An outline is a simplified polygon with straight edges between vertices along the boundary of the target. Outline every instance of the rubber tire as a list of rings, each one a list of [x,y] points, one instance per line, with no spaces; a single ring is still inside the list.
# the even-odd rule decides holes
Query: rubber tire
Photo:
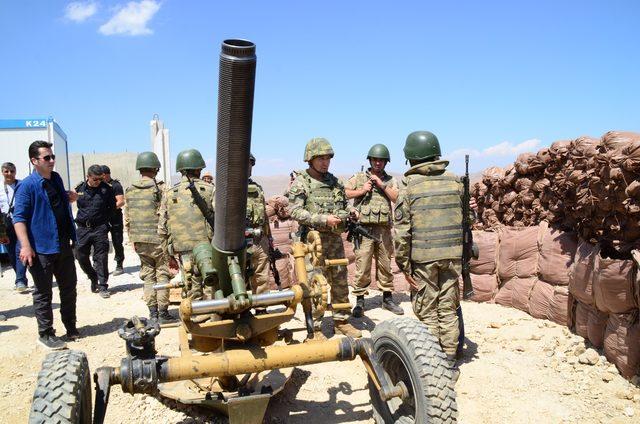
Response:
[[[29,424],[43,423],[78,424],[92,424],[92,393],[89,367],[86,354],[80,351],[66,350],[49,353],[44,360],[38,377],[37,383],[33,398],[29,420]]]
[[[437,340],[429,331],[425,324],[410,318],[396,318],[382,322],[376,326],[372,334],[374,349],[383,367],[389,363],[387,358],[401,360],[410,380],[411,387],[406,386],[412,393],[415,405],[415,418],[408,416],[394,416],[391,411],[387,402],[382,400],[373,382],[369,378],[369,387],[372,403],[374,420],[379,424],[400,423],[412,423],[421,424],[428,423],[445,424],[457,422],[457,408],[455,390],[449,363]],[[398,398],[389,401],[398,403]]]

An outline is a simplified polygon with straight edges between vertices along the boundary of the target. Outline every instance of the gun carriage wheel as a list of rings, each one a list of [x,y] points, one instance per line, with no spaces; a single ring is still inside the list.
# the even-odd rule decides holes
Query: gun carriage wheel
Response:
[[[438,340],[432,335],[424,324],[416,320],[405,318],[396,318],[378,324],[372,334],[374,351],[391,385],[405,385],[408,396],[395,397],[386,401],[382,400],[376,387],[369,377],[369,385],[375,421],[379,424],[400,423],[414,423],[418,424],[431,423],[455,423],[457,418],[457,409],[453,380],[446,357],[439,345]]]
[[[79,351],[67,350],[49,353],[44,360],[40,371],[38,375],[36,388],[33,397],[29,419],[30,424],[42,423],[79,424],[92,424],[92,389],[89,374],[89,366],[85,353]]]

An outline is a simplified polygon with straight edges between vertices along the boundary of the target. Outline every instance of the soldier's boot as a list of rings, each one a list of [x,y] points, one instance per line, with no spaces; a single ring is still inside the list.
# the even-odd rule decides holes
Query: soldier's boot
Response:
[[[98,293],[98,281],[96,280],[92,280],[91,283],[91,292],[94,293]]]
[[[151,320],[158,321],[159,317],[159,314],[157,306],[149,306],[149,317]]]
[[[404,310],[398,305],[393,301],[392,294],[391,292],[383,292],[383,295],[382,308],[391,312],[397,315],[402,315],[404,314]]]
[[[448,361],[452,376],[452,380],[454,384],[457,382],[460,375],[460,371],[457,362],[455,353],[454,355],[447,355],[447,361]]]
[[[355,318],[361,318],[364,314],[365,304],[364,295],[360,295],[362,296],[357,296],[356,305],[353,309],[352,312],[352,316]]]
[[[166,307],[161,307],[159,310],[159,322],[161,325],[164,324],[168,324],[177,322],[177,318],[172,315],[168,310],[168,307],[164,306]]]
[[[358,338],[362,337],[362,332],[350,324],[346,321],[335,321],[334,327],[336,334],[340,334],[354,338]]]
[[[123,268],[123,263],[122,261],[118,261],[115,269],[112,274],[113,276],[117,276],[122,274],[124,273]]]

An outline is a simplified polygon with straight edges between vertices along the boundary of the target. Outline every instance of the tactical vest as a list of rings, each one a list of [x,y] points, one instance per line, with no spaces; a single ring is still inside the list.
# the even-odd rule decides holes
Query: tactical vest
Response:
[[[405,201],[409,201],[411,214],[411,261],[421,263],[445,259],[461,259],[463,238],[462,225],[462,204],[459,180],[453,175],[441,174],[443,175],[411,175],[406,177],[407,191],[407,197]]]
[[[213,233],[193,199],[192,194],[188,187],[188,182],[182,181],[164,193],[167,197],[168,227],[174,252],[185,252],[190,251],[198,244],[204,241],[211,241]],[[212,205],[213,201],[214,186],[196,179],[195,184],[196,189],[207,205]]]
[[[137,184],[127,188],[125,195],[127,212],[129,217],[129,239],[133,242],[156,243],[161,243],[162,239],[158,234],[158,210],[160,205],[161,193],[163,182],[145,187],[139,187],[144,184]],[[141,183],[146,182],[143,179]]]
[[[363,196],[354,199],[354,206],[359,212],[359,222],[363,224],[373,224],[390,225],[391,221],[391,201],[383,194],[381,189],[374,187],[371,191]],[[356,187],[360,190],[369,178],[366,173],[358,173],[356,177]],[[390,177],[387,181],[391,181]]]
[[[248,185],[247,206],[246,213],[247,221],[252,228],[260,228],[265,222],[266,216],[265,201],[263,189],[256,183],[251,180]]]
[[[326,181],[319,181],[309,176],[307,172],[299,175],[305,179],[308,191],[305,209],[312,214],[332,214],[342,218],[346,218],[346,207],[344,195],[341,191],[338,183],[338,179],[333,175],[329,175]],[[340,224],[333,232],[344,232],[344,225]]]

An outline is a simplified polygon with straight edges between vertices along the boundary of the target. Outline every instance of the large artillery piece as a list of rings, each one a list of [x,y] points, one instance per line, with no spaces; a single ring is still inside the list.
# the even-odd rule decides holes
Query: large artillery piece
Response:
[[[334,337],[323,341],[314,334],[313,319],[328,309],[350,308],[349,304],[328,304],[327,267],[346,266],[346,259],[327,259],[323,257],[319,233],[310,230],[306,240],[293,242],[297,283],[288,289],[256,295],[247,290],[247,279],[251,269],[251,258],[246,254],[245,217],[256,57],[254,43],[242,40],[223,41],[220,62],[215,225],[213,242],[198,244],[193,253],[198,271],[211,294],[204,300],[183,299],[180,305],[179,356],[169,357],[156,353],[154,340],[160,329],[156,321],[133,317],[118,332],[125,341],[127,355],[115,366],[100,367],[94,372],[95,400],[93,409],[87,358],[83,352],[67,351],[49,354],[42,365],[29,422],[90,423],[104,422],[111,388],[117,385],[128,394],[142,393],[170,398],[184,404],[195,404],[218,409],[228,415],[231,423],[261,423],[270,398],[282,389],[293,367],[332,361],[349,361],[360,357],[367,371],[375,418],[378,423],[405,422],[455,422],[457,411],[450,369],[438,342],[420,322],[408,319],[395,319],[378,324],[371,338]],[[303,311],[307,337],[302,343],[293,340],[291,333],[280,329],[293,318],[299,305]],[[268,308],[265,314],[255,314],[255,307]]]

